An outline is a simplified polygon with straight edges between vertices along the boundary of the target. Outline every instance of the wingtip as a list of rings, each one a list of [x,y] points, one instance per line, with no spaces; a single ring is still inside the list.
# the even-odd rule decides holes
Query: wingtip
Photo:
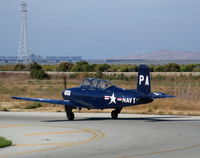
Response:
[[[11,99],[17,99],[19,97],[13,96],[12,95]]]

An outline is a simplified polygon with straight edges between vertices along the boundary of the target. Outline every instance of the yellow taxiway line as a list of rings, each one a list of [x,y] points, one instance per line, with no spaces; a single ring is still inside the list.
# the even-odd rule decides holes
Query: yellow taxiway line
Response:
[[[183,150],[195,148],[200,147],[200,144],[196,144],[196,145],[187,146],[173,149],[163,150],[159,151],[155,152],[157,151],[153,152],[141,153],[136,154],[124,155],[116,157],[114,158],[128,158],[142,156],[157,155],[155,154],[169,153],[179,151],[183,151]]]
[[[82,133],[86,131],[65,131],[63,132],[53,132],[39,133],[35,133],[25,134],[25,136],[31,136],[40,135],[44,135],[57,134],[65,134],[78,133]]]
[[[6,125],[0,126],[0,128],[6,128],[19,127],[23,127],[27,125],[21,125],[13,124],[9,124],[11,125]]]
[[[23,144],[15,144],[11,146],[15,146],[49,146],[53,146],[55,147],[51,147],[40,149],[39,149],[28,151],[19,152],[7,154],[0,154],[0,157],[4,157],[20,155],[25,154],[37,152],[53,150],[58,149],[63,149],[61,148],[76,146],[97,141],[105,137],[105,134],[100,131],[91,129],[84,129],[76,127],[57,126],[56,126],[38,125],[7,125],[2,128],[17,127],[30,126],[28,127],[34,126],[49,127],[60,128],[58,127],[62,128],[75,129],[79,129],[79,131],[74,131],[56,132],[38,133],[33,133],[25,135],[27,136],[38,135],[59,134],[76,133],[81,133],[85,132],[87,133],[91,133],[91,136],[87,139],[77,142],[63,142],[51,143],[47,143]]]

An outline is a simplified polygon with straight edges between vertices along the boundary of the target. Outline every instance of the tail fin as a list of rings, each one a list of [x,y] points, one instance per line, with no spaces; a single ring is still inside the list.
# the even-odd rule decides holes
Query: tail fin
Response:
[[[138,76],[137,91],[138,91],[146,95],[149,95],[147,94],[151,93],[151,89],[150,74],[150,69],[145,65],[140,65],[139,68],[138,72]]]

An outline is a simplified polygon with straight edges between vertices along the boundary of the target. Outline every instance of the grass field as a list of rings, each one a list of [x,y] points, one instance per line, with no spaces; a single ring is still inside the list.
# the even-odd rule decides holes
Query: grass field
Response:
[[[152,77],[152,92],[161,92],[177,96],[176,98],[160,99],[154,100],[154,102],[149,104],[125,108],[121,111],[124,113],[132,113],[169,114],[192,115],[200,115],[200,76],[194,76],[190,75],[186,76],[184,75],[176,76],[178,75],[170,76],[164,76],[158,75]],[[3,73],[5,74],[0,74],[0,110],[3,111],[55,111],[60,112],[64,111],[63,107],[58,105],[45,104],[37,105],[35,103],[29,102],[19,101],[10,99],[11,96],[37,97],[43,98],[62,99],[60,94],[63,89],[63,83],[62,76],[52,77],[52,79],[46,80],[31,80],[27,74],[7,74]],[[133,77],[133,79],[128,81],[124,80],[113,80],[112,82],[118,86],[124,88],[131,89],[136,88],[136,77]],[[81,78],[68,79],[68,88],[76,86],[80,84]],[[109,112],[112,110],[104,110],[103,112]],[[92,110],[98,112],[102,112],[101,110]],[[88,111],[87,109],[82,112]]]
[[[10,146],[12,143],[12,141],[8,140],[5,138],[0,136],[0,148],[7,147],[5,146]]]

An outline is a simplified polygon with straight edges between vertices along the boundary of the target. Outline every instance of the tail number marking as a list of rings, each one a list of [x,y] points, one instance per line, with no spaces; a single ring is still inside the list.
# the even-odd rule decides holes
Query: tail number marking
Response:
[[[148,74],[145,78],[143,75],[139,75],[139,85],[141,85],[143,81],[144,82],[146,83],[144,84],[149,86],[149,79]]]

